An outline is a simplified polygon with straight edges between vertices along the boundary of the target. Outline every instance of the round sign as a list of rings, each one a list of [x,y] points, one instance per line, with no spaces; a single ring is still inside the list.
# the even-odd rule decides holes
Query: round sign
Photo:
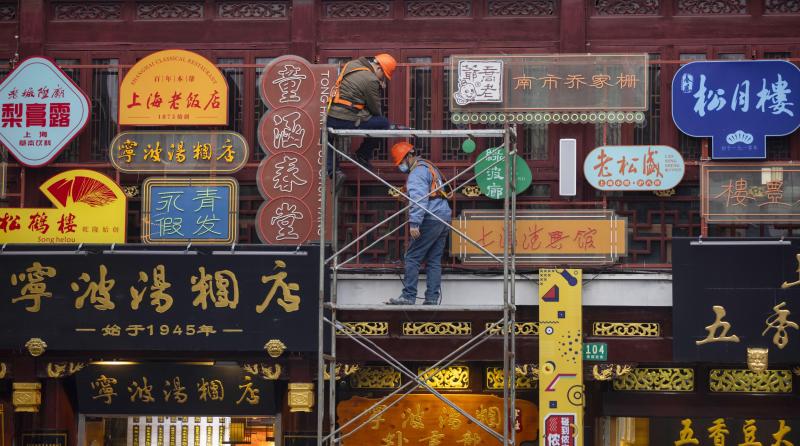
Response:
[[[259,190],[263,196],[272,199],[284,196],[289,196],[304,199],[313,188],[319,172],[315,172],[308,160],[302,155],[290,152],[283,152],[274,154],[260,163],[257,173],[257,183]]]
[[[465,153],[469,154],[474,152],[476,148],[476,144],[474,140],[470,138],[468,138],[462,142],[462,149]]]
[[[482,192],[485,196],[495,199],[502,199],[506,197],[505,186],[505,153],[503,147],[496,147],[487,149],[479,155],[474,170],[476,177],[476,181]],[[517,194],[525,190],[531,185],[532,179],[532,173],[525,160],[515,154],[516,160],[516,180],[515,185]]]
[[[258,210],[256,218],[256,227],[258,235],[261,241],[266,244],[291,245],[298,245],[306,242],[315,226],[315,216],[305,203],[294,197],[281,197],[264,203]]]
[[[261,148],[268,155],[283,151],[304,152],[314,144],[317,132],[312,118],[302,109],[295,107],[281,107],[280,109],[274,110],[263,116],[259,124],[258,132],[258,138]]]
[[[309,63],[300,56],[288,55],[277,58],[267,65],[259,80],[260,94],[263,101],[272,109],[285,106],[303,107],[313,97],[315,89],[315,80]]]

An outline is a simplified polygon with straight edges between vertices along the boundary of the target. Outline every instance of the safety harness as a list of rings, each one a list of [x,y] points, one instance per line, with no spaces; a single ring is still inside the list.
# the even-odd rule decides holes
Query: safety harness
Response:
[[[340,97],[340,88],[342,80],[347,76],[358,71],[370,71],[370,69],[366,67],[357,67],[347,72],[349,62],[345,64],[338,77],[333,88],[333,92],[330,96],[328,104],[328,111],[333,103],[338,104],[353,108],[359,111],[365,109],[365,104],[361,103],[355,103]]]
[[[418,159],[417,163],[423,163],[428,169],[432,177],[432,182],[431,180],[429,199],[442,199],[449,200],[453,195],[451,187],[449,192],[445,190],[450,186],[445,185],[445,181],[438,168],[434,167],[432,163],[424,159]],[[444,187],[438,188],[439,181]]]

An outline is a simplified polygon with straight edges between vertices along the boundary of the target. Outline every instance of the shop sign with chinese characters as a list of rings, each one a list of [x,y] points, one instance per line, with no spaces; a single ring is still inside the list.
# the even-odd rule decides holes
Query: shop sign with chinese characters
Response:
[[[647,109],[648,94],[647,54],[561,54],[557,55],[463,55],[450,57],[450,112],[518,112],[541,111],[642,111]]]
[[[91,109],[88,97],[70,78],[48,59],[41,57],[31,57],[19,64],[0,84],[0,106],[1,110],[0,123],[0,140],[20,163],[29,167],[39,167],[49,163],[80,133],[88,121]]]
[[[612,264],[627,253],[626,219],[618,217],[613,211],[599,210],[574,211],[570,210],[539,211],[534,210],[517,211],[516,230],[516,260],[518,264],[538,265],[570,263],[575,264]],[[496,256],[502,256],[504,243],[504,224],[502,212],[490,210],[466,210],[451,224]],[[453,231],[451,235],[451,253],[466,263],[486,263],[494,261],[489,255]]]
[[[587,182],[596,189],[610,191],[643,191],[666,190],[677,186],[683,177],[685,168],[682,156],[673,148],[666,146],[603,146],[595,149],[588,154],[584,163],[584,175]]]
[[[127,198],[119,186],[112,180],[104,175],[94,171],[82,169],[60,172],[40,185],[40,190],[54,204],[53,208],[0,208],[0,244],[13,243],[38,244],[115,243],[124,243],[126,234],[126,220]]]
[[[117,170],[127,173],[188,173],[195,174],[204,172],[213,173],[233,173],[243,168],[249,157],[249,146],[241,134],[229,131],[127,131],[119,134],[112,140],[109,153],[111,162]]]
[[[539,445],[558,446],[583,446],[583,423],[584,399],[582,341],[582,270],[578,269],[539,269],[538,297],[540,333],[539,346],[539,406],[540,410],[539,423]]]
[[[19,349],[33,336],[46,341],[48,351],[140,351],[144,349],[167,351],[221,351],[264,352],[265,343],[274,339],[282,341],[289,351],[317,351],[317,335],[307,328],[317,324],[317,298],[318,275],[306,273],[316,268],[318,247],[284,249],[272,246],[269,251],[257,250],[188,251],[184,249],[162,247],[152,254],[145,250],[124,247],[93,254],[78,251],[73,254],[56,253],[26,251],[17,255],[0,254],[0,270],[5,275],[0,285],[0,349]],[[165,254],[165,250],[175,250],[173,255]]]
[[[797,426],[800,426],[800,419],[735,419],[724,417],[712,418],[668,418],[654,417],[649,419],[650,445],[655,446],[715,446],[728,445],[751,446],[767,445],[776,446],[791,446],[799,442]]]
[[[800,221],[800,166],[789,163],[731,164],[703,163],[701,167],[701,208],[703,216],[708,223],[741,222],[764,223],[790,223]]]
[[[119,120],[121,125],[147,126],[152,125],[188,126],[205,125],[228,125],[228,85],[221,71],[207,59],[200,55],[186,50],[173,49],[153,53],[141,59],[127,72],[120,85],[119,106]]]
[[[768,362],[771,369],[774,364],[795,364],[800,356],[800,259],[800,239],[778,239],[694,239],[675,238],[673,243],[673,352],[675,360],[681,362],[746,363],[748,348],[768,348]]]
[[[270,110],[262,119],[258,128],[258,139],[261,148],[267,156],[260,163],[257,176],[257,186],[265,201],[258,210],[256,218],[256,228],[262,243],[296,245],[319,239],[321,203],[322,199],[320,177],[322,165],[322,146],[320,140],[320,130],[324,120],[328,96],[337,74],[335,65],[312,65],[299,56],[288,55],[275,59],[266,67],[259,81],[261,98]]]
[[[132,365],[90,365],[76,375],[78,407],[81,412],[94,414],[193,415],[210,416],[215,415],[273,415],[276,410],[274,386],[272,382],[246,373],[238,366],[224,366],[173,364],[143,364]]]
[[[777,60],[756,61],[697,61],[682,66],[675,75],[672,82],[672,117],[678,129],[692,137],[712,137],[712,159],[766,159],[766,137],[786,135],[795,131],[800,125],[800,69],[793,63]]]
[[[234,178],[226,177],[202,178],[185,177],[187,178],[147,178],[143,184],[142,213],[142,241],[148,244],[200,243],[227,244],[235,242],[238,235],[238,183]]]
[[[461,414],[443,403],[433,395],[412,394],[389,407],[398,397],[393,397],[373,409],[371,415],[387,409],[361,429],[354,431],[352,426],[344,429],[343,446],[378,444],[389,446],[425,445],[430,446],[452,445],[463,446],[478,446],[494,444],[497,440],[483,429],[477,426]],[[502,435],[503,431],[503,400],[494,395],[466,395],[448,394],[447,398],[489,428]],[[537,430],[537,408],[532,402],[516,399],[516,420],[515,427],[517,444],[527,441],[535,442]],[[374,405],[379,400],[360,397],[355,397],[338,403],[337,410],[338,421],[340,425],[354,419]]]

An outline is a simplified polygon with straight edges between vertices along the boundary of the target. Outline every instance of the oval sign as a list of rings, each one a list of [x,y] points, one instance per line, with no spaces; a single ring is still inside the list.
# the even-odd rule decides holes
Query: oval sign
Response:
[[[128,131],[119,133],[112,141],[109,153],[110,161],[118,171],[129,173],[151,173],[155,172],[195,174],[199,172],[218,173],[233,173],[243,168],[249,157],[249,146],[241,134],[231,131],[211,131],[182,130],[178,131]]]
[[[590,152],[584,163],[584,177],[595,189],[607,191],[646,191],[665,190],[675,187],[683,177],[685,169],[684,161],[680,153],[672,147],[661,145],[652,146],[644,145],[640,146],[605,146],[599,147]]]
[[[478,156],[474,169],[476,175],[476,182],[485,196],[494,199],[504,199],[506,195],[505,186],[505,155],[503,147],[488,148]],[[516,179],[515,188],[517,196],[520,192],[524,191],[531,185],[532,179],[532,173],[526,161],[518,155],[514,155],[516,158]]]

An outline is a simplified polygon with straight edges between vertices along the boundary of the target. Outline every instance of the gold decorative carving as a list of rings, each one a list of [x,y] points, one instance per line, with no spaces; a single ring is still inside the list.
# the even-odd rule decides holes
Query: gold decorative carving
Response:
[[[669,188],[671,189],[653,191],[653,194],[659,197],[663,198],[667,198],[672,196],[676,194],[676,190],[673,188]]]
[[[481,191],[479,186],[475,185],[467,185],[462,189],[462,193],[464,196],[471,197],[477,197],[481,195]]]
[[[656,337],[660,336],[660,324],[653,322],[593,322],[593,336],[616,337]]]
[[[85,368],[86,364],[81,362],[62,362],[58,363],[47,363],[47,371],[48,377],[53,378],[61,378],[73,375],[84,368]]]
[[[279,379],[282,372],[282,368],[280,364],[275,364],[271,366],[263,363],[245,363],[242,367],[245,372],[255,376],[259,376],[263,379],[268,380],[275,380]]]
[[[593,366],[592,373],[594,378],[599,381],[607,381],[624,376],[631,372],[634,368],[630,365],[626,364],[622,365],[606,364],[598,364]]]
[[[637,368],[618,378],[613,378],[613,386],[614,390],[627,391],[662,391],[689,392],[694,390],[694,370],[689,368]]]
[[[137,197],[140,193],[139,186],[137,185],[129,185],[127,186],[122,186],[123,193],[129,198],[133,198]]]
[[[335,374],[336,380],[340,380],[344,377],[347,377],[352,375],[358,371],[360,366],[357,364],[337,364],[335,367]],[[324,379],[330,379],[330,375],[326,369],[324,372]]]
[[[389,322],[343,322],[342,324],[344,325],[352,331],[364,336],[383,336],[388,334]],[[337,329],[337,334],[343,335],[345,332]]]
[[[388,195],[391,197],[396,199],[400,197],[400,191],[399,189],[394,187],[390,187],[388,190]]]
[[[31,412],[35,413],[39,411],[39,407],[41,404],[41,383],[37,382],[16,382],[12,384],[13,391],[12,398],[12,402],[15,412]]]
[[[420,367],[418,370],[418,376],[426,381],[431,387],[439,389],[469,389],[469,366],[451,366],[425,374],[426,367]]]
[[[272,339],[265,344],[264,348],[267,352],[272,358],[278,358],[284,352],[286,348],[285,344],[281,341],[277,339]]]
[[[800,376],[800,367],[796,367],[793,369],[793,373],[798,376]]]
[[[536,389],[539,372],[539,367],[535,364],[517,366],[516,383],[516,388],[523,390]],[[486,367],[486,381],[485,385],[487,390],[502,390],[504,385],[504,375],[502,367]],[[520,372],[525,372],[524,374]]]
[[[408,336],[467,336],[471,335],[472,331],[470,322],[404,322],[402,326],[403,335]]]
[[[539,336],[539,322],[516,322],[514,325],[515,335],[520,336]],[[495,335],[502,334],[502,324],[494,323],[486,323],[485,327],[489,329],[489,333]]]
[[[37,357],[41,355],[45,352],[47,345],[42,339],[38,338],[32,338],[26,342],[25,346],[29,352],[32,356]]]
[[[760,348],[747,348],[747,362],[749,370],[756,372],[763,372],[767,370],[768,366],[768,349]]]
[[[789,370],[771,370],[760,372],[756,372],[745,369],[712,369],[709,375],[709,387],[712,392],[739,393],[792,393],[792,372]]]
[[[350,379],[350,383],[351,387],[359,389],[386,389],[399,387],[401,380],[400,372],[388,366],[371,366],[369,367],[361,367]]]
[[[288,404],[291,412],[311,412],[314,404],[314,383],[289,383],[288,388]]]
[[[6,363],[0,362],[0,379],[2,379],[6,376],[8,368]]]

